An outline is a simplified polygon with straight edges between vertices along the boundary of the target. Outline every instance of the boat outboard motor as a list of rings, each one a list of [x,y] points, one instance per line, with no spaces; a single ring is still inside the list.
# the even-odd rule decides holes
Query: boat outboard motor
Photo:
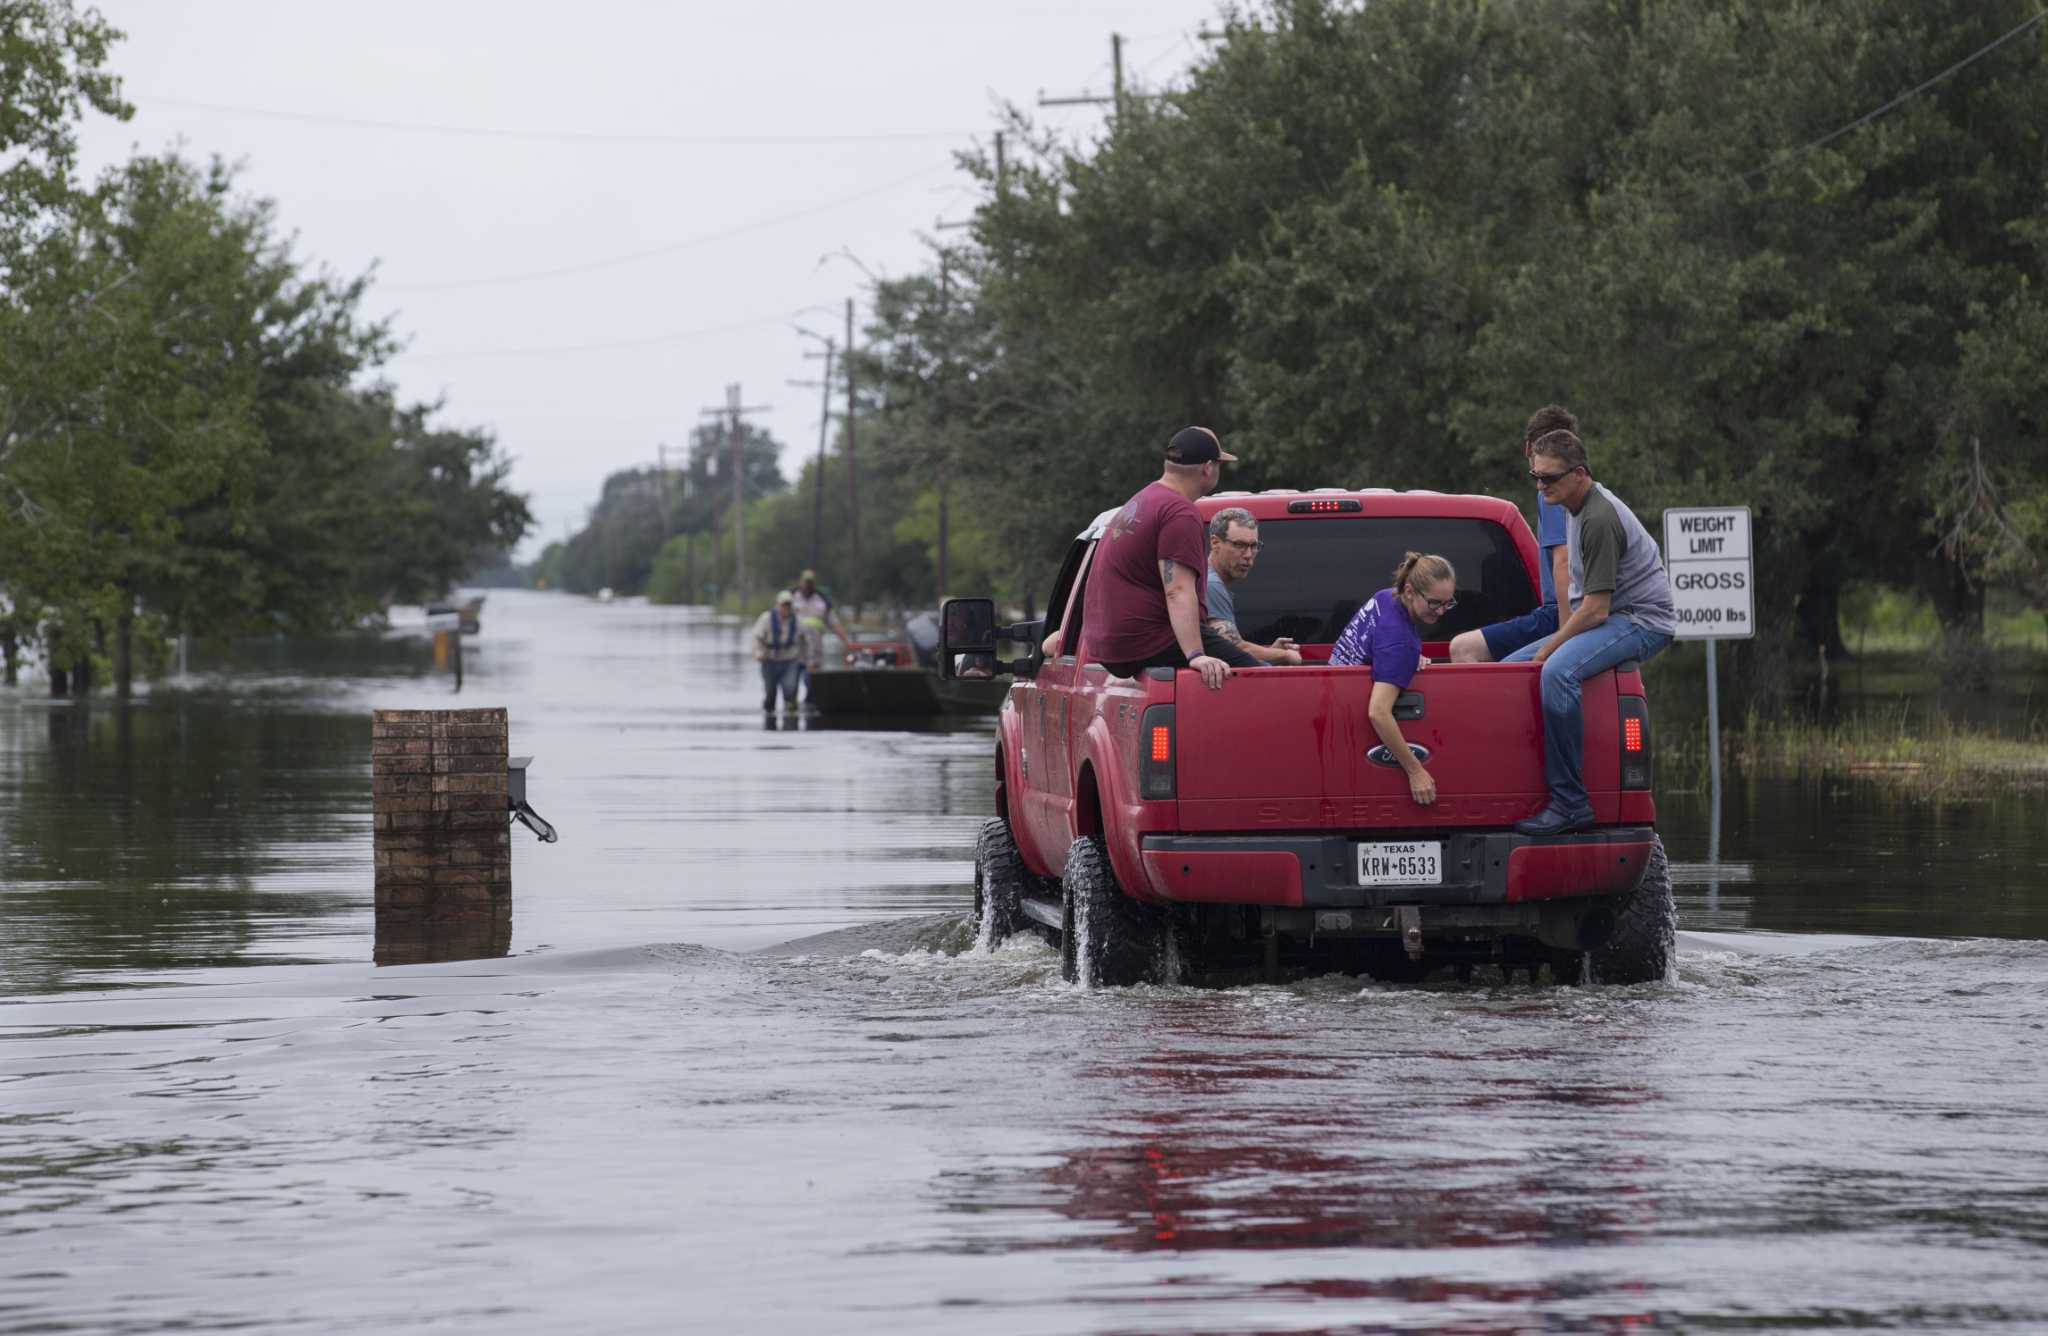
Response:
[[[940,638],[940,627],[936,612],[925,611],[914,615],[907,620],[905,630],[907,639],[912,647],[918,666],[936,670]]]

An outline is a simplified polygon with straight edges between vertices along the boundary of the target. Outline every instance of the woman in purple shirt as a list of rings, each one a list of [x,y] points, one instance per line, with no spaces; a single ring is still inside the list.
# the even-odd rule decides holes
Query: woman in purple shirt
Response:
[[[1432,626],[1456,605],[1454,568],[1444,557],[1408,551],[1394,572],[1393,584],[1368,598],[1337,638],[1329,662],[1333,665],[1370,665],[1374,677],[1367,715],[1380,739],[1405,772],[1413,799],[1419,806],[1431,806],[1436,798],[1436,783],[1414,755],[1392,716],[1395,700],[1429,662],[1422,657],[1418,626]]]

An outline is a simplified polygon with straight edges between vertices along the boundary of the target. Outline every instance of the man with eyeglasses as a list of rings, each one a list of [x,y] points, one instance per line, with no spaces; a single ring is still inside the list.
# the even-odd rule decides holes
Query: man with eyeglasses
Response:
[[[1555,632],[1566,615],[1561,599],[1566,586],[1566,550],[1567,514],[1563,507],[1546,498],[1540,485],[1537,489],[1536,536],[1540,554],[1539,571],[1541,601],[1533,611],[1456,635],[1449,643],[1450,658],[1453,663],[1480,663],[1498,661],[1525,646],[1538,642]],[[1551,404],[1538,409],[1526,422],[1522,444],[1525,466],[1532,457],[1533,442],[1552,431],[1561,430],[1576,433],[1578,424],[1574,415],[1562,406]]]
[[[1628,660],[1645,661],[1669,646],[1676,628],[1673,594],[1656,542],[1622,501],[1591,478],[1583,442],[1571,431],[1553,431],[1538,439],[1532,447],[1530,475],[1548,499],[1568,512],[1567,540],[1569,613],[1551,636],[1507,655],[1506,661],[1540,662],[1548,807],[1539,815],[1517,823],[1517,831],[1532,836],[1562,835],[1589,827],[1594,820],[1583,779],[1582,681]]]
[[[1269,647],[1245,641],[1237,625],[1231,586],[1247,577],[1263,545],[1258,536],[1257,520],[1243,507],[1231,507],[1216,513],[1209,522],[1209,567],[1205,601],[1204,644],[1213,654],[1212,635],[1251,659],[1254,665],[1300,665],[1303,661],[1294,641],[1282,636]]]

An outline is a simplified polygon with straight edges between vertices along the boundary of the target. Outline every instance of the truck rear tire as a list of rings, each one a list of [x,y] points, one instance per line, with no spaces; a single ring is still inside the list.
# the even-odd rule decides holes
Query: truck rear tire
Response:
[[[1062,880],[1063,926],[1061,937],[1062,978],[1088,986],[1119,987],[1149,981],[1165,966],[1164,915],[1132,900],[1119,888],[1103,842],[1099,836],[1083,836],[1071,846]]]
[[[1593,980],[1605,985],[1631,985],[1664,980],[1675,957],[1675,908],[1667,858],[1660,838],[1653,838],[1643,877],[1617,908],[1615,926],[1605,941],[1590,953]]]
[[[995,817],[985,822],[979,833],[975,863],[974,900],[976,928],[975,949],[992,950],[1024,926],[1020,902],[1041,880],[1028,870],[1005,818]]]

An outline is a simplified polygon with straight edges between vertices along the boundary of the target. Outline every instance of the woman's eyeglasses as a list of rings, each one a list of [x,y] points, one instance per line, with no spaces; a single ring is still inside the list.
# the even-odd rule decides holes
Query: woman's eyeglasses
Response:
[[[1454,609],[1457,605],[1457,599],[1453,597],[1448,599],[1439,599],[1422,595],[1417,591],[1410,590],[1413,596],[1421,599],[1434,614],[1441,615]]]

